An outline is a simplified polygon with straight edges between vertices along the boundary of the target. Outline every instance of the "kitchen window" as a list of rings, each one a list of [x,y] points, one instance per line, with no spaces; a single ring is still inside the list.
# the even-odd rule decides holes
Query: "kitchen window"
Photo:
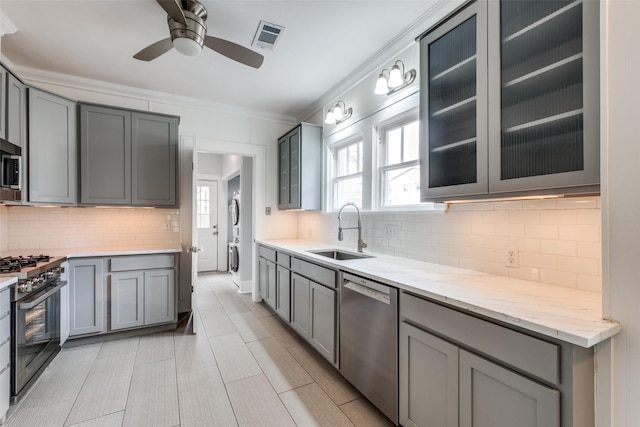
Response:
[[[332,207],[335,211],[340,208],[345,202],[352,202],[362,208],[363,182],[363,143],[362,139],[358,139],[339,144],[332,148],[332,177],[331,181],[332,197]]]
[[[382,207],[420,204],[420,176],[419,153],[419,121],[417,115],[413,115],[387,126],[381,126],[379,131],[380,153],[380,161],[379,174],[381,195],[380,202]]]
[[[324,210],[330,212],[337,212],[344,203],[353,202],[363,211],[408,211],[441,210],[445,207],[441,204],[420,203],[420,169],[418,92],[359,119],[335,129],[325,128],[324,140],[325,152],[325,195]]]

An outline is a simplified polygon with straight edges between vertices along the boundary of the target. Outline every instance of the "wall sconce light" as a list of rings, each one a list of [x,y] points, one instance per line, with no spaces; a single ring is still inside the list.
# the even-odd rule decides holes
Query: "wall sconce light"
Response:
[[[376,94],[383,94],[390,95],[404,88],[412,83],[416,77],[416,69],[411,69],[405,73],[404,68],[404,64],[401,60],[397,60],[390,71],[383,69],[379,75],[374,92]],[[386,71],[389,76],[384,76]]]
[[[351,107],[346,108],[344,101],[340,100],[333,107],[329,109],[326,115],[325,122],[327,124],[337,124],[348,119],[352,116],[353,111]]]

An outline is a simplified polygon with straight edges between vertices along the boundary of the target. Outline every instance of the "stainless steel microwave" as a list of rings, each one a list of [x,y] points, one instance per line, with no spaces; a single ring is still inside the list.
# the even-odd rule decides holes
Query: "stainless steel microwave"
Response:
[[[21,148],[4,140],[0,140],[0,200],[8,200],[17,201],[21,200],[22,172],[22,167]]]

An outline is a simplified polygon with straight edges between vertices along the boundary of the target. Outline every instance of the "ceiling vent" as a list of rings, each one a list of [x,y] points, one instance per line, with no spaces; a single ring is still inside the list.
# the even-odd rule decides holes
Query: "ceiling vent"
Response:
[[[270,50],[274,50],[285,28],[285,27],[263,21],[260,22],[253,40],[252,46],[256,46],[265,49]]]

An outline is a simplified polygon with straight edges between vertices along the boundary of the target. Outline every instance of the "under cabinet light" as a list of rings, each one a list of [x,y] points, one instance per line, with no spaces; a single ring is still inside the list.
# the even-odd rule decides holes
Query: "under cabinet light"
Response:
[[[332,107],[328,109],[325,119],[325,124],[337,124],[342,122],[348,119],[352,116],[353,111],[351,107],[347,108],[344,101],[340,100]]]
[[[392,67],[390,71],[383,69],[380,73],[376,82],[374,93],[377,94],[384,95],[382,94],[390,95],[406,87],[414,82],[417,74],[415,69],[412,69],[406,72],[404,70],[404,64],[401,60],[397,60]],[[384,74],[388,72],[388,76]]]

